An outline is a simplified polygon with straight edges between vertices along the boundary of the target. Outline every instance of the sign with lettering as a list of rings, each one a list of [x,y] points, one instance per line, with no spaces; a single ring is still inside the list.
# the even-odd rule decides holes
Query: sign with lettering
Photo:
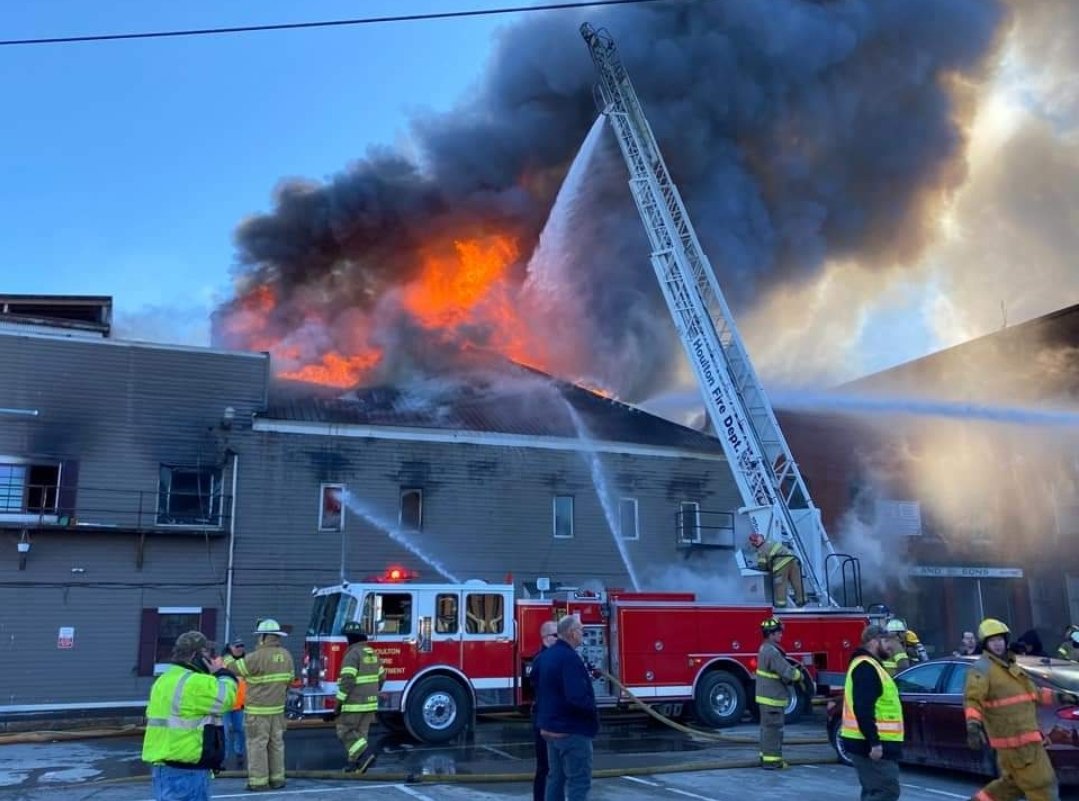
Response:
[[[961,578],[1023,578],[1023,569],[1011,567],[951,566],[912,566],[909,570],[909,575],[913,577],[948,578],[956,577]]]
[[[60,627],[58,633],[58,640],[57,647],[60,649],[72,649],[74,646],[74,641],[75,631],[74,627]]]

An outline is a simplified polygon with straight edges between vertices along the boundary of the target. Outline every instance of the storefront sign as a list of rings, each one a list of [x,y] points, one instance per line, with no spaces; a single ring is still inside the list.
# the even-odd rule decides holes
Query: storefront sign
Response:
[[[947,578],[955,577],[966,578],[1023,578],[1023,572],[1022,568],[998,567],[954,566],[912,566],[909,571],[909,576],[916,577]]]

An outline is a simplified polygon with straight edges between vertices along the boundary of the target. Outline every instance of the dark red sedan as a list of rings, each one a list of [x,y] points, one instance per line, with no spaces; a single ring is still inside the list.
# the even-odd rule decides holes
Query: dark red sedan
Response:
[[[905,735],[903,750],[905,763],[952,769],[987,775],[995,775],[995,759],[991,751],[974,751],[967,748],[963,696],[967,673],[977,657],[953,657],[917,664],[898,674],[896,679],[904,711]],[[1039,706],[1039,718],[1043,734],[1047,737],[1049,754],[1061,784],[1079,784],[1079,706]],[[1079,693],[1079,663],[1033,657],[1019,657],[1020,663],[1039,686]],[[850,765],[839,734],[842,710],[842,695],[829,701],[827,709],[828,736],[841,760]]]

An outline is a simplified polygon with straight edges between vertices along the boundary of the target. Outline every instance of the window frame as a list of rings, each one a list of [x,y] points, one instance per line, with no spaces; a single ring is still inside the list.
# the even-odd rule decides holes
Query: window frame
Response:
[[[941,695],[942,682],[949,668],[949,663],[944,661],[930,661],[911,666],[896,677],[897,690],[900,694],[915,695]],[[909,680],[904,676],[913,673],[927,673],[932,669],[936,669],[936,680],[931,689],[924,689],[918,688],[914,689],[904,688],[901,684]]]
[[[161,617],[168,615],[199,615],[197,630],[205,635],[209,641],[214,641],[216,633],[216,608],[185,606],[163,606],[159,607],[146,607],[141,610],[141,620],[139,634],[139,647],[136,674],[141,677],[155,677],[166,671],[172,663],[156,661],[161,645]]]
[[[0,455],[0,468],[6,467],[14,469],[22,468],[24,475],[19,488],[18,508],[14,509],[10,507],[10,493],[17,486],[12,480],[7,483],[7,493],[0,488],[0,498],[6,499],[7,506],[0,506],[0,520],[7,522],[48,523],[56,523],[59,519],[63,482],[64,460],[38,459]],[[55,468],[55,484],[31,484],[31,472],[37,468]],[[35,509],[30,508],[30,492],[33,487],[40,487],[47,493],[51,492],[51,504],[41,506]]]
[[[478,588],[474,589],[466,589],[463,595],[463,603],[460,608],[464,610],[462,634],[470,640],[506,637],[509,630],[509,622],[506,617],[509,606],[504,593]],[[500,620],[500,628],[496,631],[470,631],[469,601],[475,597],[490,597],[497,598],[498,606],[498,614],[495,618],[485,619],[486,624],[495,619]]]
[[[345,527],[345,505],[344,500],[345,484],[336,482],[321,482],[319,492],[318,527],[318,532],[343,532]],[[330,526],[326,525],[326,505],[327,491],[337,490],[341,493],[338,499],[339,505],[339,518],[335,525]]]
[[[419,487],[401,487],[399,493],[399,518],[398,523],[400,528],[404,531],[410,531],[419,532],[423,531],[424,503],[423,492],[423,488]],[[407,525],[405,521],[405,504],[406,496],[415,495],[418,500],[416,526]]]
[[[554,539],[573,539],[575,536],[575,496],[563,494],[561,495],[557,494],[552,497],[552,535]],[[568,500],[569,504],[569,534],[560,534],[558,524],[558,507],[560,499]]]
[[[693,544],[700,544],[702,541],[702,527],[700,501],[680,501],[678,512],[678,527],[679,541],[684,543]],[[684,536],[685,528],[683,524],[686,518],[687,507],[692,507],[695,538],[689,539]]]
[[[619,535],[623,541],[636,541],[640,540],[640,527],[639,504],[638,498],[629,496],[619,497]],[[624,527],[624,523],[623,504],[628,503],[632,504],[633,532],[631,536],[627,536]]]
[[[224,523],[223,516],[224,489],[223,472],[221,466],[189,466],[162,462],[159,466],[154,525],[161,528],[194,528],[203,529],[208,528],[221,529]],[[167,509],[162,508],[162,499],[171,500],[172,492],[172,482],[171,475],[175,472],[182,472],[198,474],[209,472],[211,481],[206,519],[202,521],[186,522],[171,522],[174,517]],[[165,469],[170,470],[170,480],[167,494],[162,482],[162,474]]]

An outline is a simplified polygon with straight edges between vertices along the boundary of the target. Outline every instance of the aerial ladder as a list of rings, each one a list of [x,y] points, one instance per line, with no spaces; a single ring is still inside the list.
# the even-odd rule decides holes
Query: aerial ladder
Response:
[[[765,394],[708,259],[705,255],[611,36],[585,23],[580,29],[599,75],[597,99],[613,130],[630,173],[629,184],[651,245],[651,262],[676,328],[703,393],[709,418],[732,469],[752,530],[788,546],[799,560],[808,597],[819,607],[861,606],[857,559],[835,551]],[[761,575],[747,566],[739,550],[744,575]],[[832,591],[836,578],[841,579],[842,593]]]

